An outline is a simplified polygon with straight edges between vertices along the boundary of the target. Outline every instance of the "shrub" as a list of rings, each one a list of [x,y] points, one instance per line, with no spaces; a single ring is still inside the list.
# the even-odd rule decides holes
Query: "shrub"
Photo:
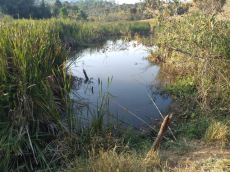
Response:
[[[222,123],[223,122],[212,121],[207,129],[205,133],[204,139],[206,143],[210,144],[213,143],[223,145],[228,141],[229,133],[229,129],[227,125]]]

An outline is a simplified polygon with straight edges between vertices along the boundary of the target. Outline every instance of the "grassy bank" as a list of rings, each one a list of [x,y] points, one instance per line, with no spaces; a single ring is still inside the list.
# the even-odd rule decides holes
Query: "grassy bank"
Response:
[[[171,108],[175,113],[174,124],[172,130],[177,140],[172,139],[171,133],[168,140],[163,140],[160,151],[156,154],[149,156],[152,140],[155,135],[146,136],[146,133],[135,140],[135,132],[126,137],[120,136],[114,136],[119,140],[128,137],[130,142],[120,142],[109,149],[95,149],[89,149],[89,157],[85,158],[77,158],[68,165],[67,171],[228,171],[229,159],[230,154],[229,143],[230,136],[229,131],[230,127],[229,122],[229,77],[228,73],[229,67],[229,51],[230,47],[228,43],[229,37],[229,23],[226,19],[221,21],[216,19],[215,15],[209,16],[198,13],[194,13],[181,19],[167,18],[159,18],[152,24],[154,28],[155,40],[149,40],[145,43],[149,45],[153,44],[158,47],[158,51],[152,53],[148,60],[161,64],[161,72],[168,74],[168,81],[163,87],[163,92],[174,97],[174,103]],[[111,143],[111,139],[107,138],[107,143]],[[138,42],[143,42],[147,39],[142,40],[139,38]]]
[[[34,171],[40,169],[45,169],[51,171],[58,168],[66,161],[85,151],[81,133],[72,132],[75,127],[74,117],[76,117],[71,108],[69,93],[71,89],[71,76],[67,75],[67,69],[65,63],[68,58],[68,52],[65,48],[76,46],[87,46],[96,41],[100,41],[107,38],[112,35],[123,35],[134,34],[135,32],[144,33],[148,32],[150,27],[147,22],[141,25],[137,23],[122,23],[124,22],[108,23],[74,22],[70,20],[59,20],[55,19],[45,20],[7,20],[3,19],[0,23],[1,27],[0,36],[0,136],[0,168],[4,171]],[[88,129],[88,138],[93,137],[89,127]],[[63,116],[66,119],[68,126],[63,124]]]
[[[68,58],[68,47],[76,47],[89,46],[95,42],[105,40],[110,36],[145,34],[151,30],[148,22],[116,22],[112,23],[90,22],[51,19],[47,20],[21,20],[1,21],[0,44],[0,122],[0,168],[4,171],[34,171],[39,170],[58,171],[159,171],[212,170],[225,170],[229,160],[224,161],[220,158],[212,159],[198,159],[199,163],[195,161],[187,161],[186,154],[193,157],[197,150],[205,151],[203,144],[210,146],[214,145],[223,148],[228,147],[229,133],[229,115],[230,103],[229,74],[230,37],[229,22],[224,20],[220,21],[213,16],[206,16],[202,14],[196,13],[177,20],[166,18],[158,18],[152,23],[156,40],[150,40],[138,38],[138,42],[144,42],[157,45],[158,51],[152,54],[149,60],[161,62],[163,72],[172,74],[172,82],[168,82],[163,88],[164,92],[175,97],[175,102],[172,107],[175,112],[176,120],[173,130],[177,140],[173,140],[171,135],[167,135],[168,141],[164,140],[160,152],[152,154],[150,150],[156,135],[152,132],[144,133],[135,132],[126,128],[121,130],[114,125],[103,126],[103,115],[108,115],[109,111],[106,107],[108,100],[107,94],[98,105],[93,122],[86,127],[76,130],[78,122],[74,113],[69,95],[73,78],[66,73],[67,69],[65,63]],[[211,164],[208,168],[205,163]],[[221,155],[220,151],[215,154]]]
[[[229,59],[230,55],[230,47],[228,41],[230,38],[229,20],[217,20],[215,15],[208,15],[197,12],[180,19],[164,18],[158,21],[158,25],[155,29],[155,33],[157,38],[156,43],[158,50],[149,57],[149,60],[156,62],[163,61],[167,63],[162,64],[162,71],[171,74],[171,77],[174,82],[169,82],[164,86],[163,91],[173,96],[176,100],[173,107],[178,117],[178,129],[174,131],[190,139],[203,139],[208,143],[227,143],[230,135],[226,133],[229,129],[229,120],[230,104],[229,94],[230,90],[229,85],[230,81],[229,72],[230,63]]]

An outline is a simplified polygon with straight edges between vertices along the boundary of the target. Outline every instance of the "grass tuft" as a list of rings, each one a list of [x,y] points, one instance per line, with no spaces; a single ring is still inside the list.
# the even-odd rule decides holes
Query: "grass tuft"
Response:
[[[81,171],[88,172],[95,171],[93,172],[99,171],[104,172],[108,171],[115,172],[119,171],[120,172],[137,172],[150,170],[151,172],[152,170],[157,171],[156,167],[160,164],[160,160],[158,156],[156,155],[152,156],[148,159],[147,163],[145,162],[143,154],[137,154],[135,151],[118,153],[116,152],[116,148],[112,149],[114,150],[106,151],[101,151],[96,155],[93,150],[90,154],[90,158],[86,160],[83,160],[79,158],[72,164],[72,167],[69,167],[68,171],[74,172],[76,171],[80,172]]]
[[[225,124],[221,123],[223,122],[218,122],[213,120],[207,129],[204,136],[204,140],[207,144],[211,144],[213,143],[217,144],[224,145],[228,142],[229,132],[229,127]]]

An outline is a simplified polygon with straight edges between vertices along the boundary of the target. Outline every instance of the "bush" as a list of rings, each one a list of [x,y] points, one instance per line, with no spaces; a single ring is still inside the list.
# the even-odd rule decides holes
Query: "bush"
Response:
[[[131,23],[130,30],[130,31],[135,32],[144,33],[145,31],[145,33],[150,31],[151,28],[149,22],[136,22],[132,24]]]
[[[204,139],[206,143],[210,144],[213,143],[222,145],[226,144],[227,140],[228,142],[229,133],[229,129],[227,125],[222,123],[223,122],[212,121],[208,128],[207,129],[205,133]]]
[[[223,8],[223,7],[227,0],[195,0],[195,1],[197,4],[198,8],[199,8],[204,12],[208,14],[212,14],[214,12],[221,12]]]

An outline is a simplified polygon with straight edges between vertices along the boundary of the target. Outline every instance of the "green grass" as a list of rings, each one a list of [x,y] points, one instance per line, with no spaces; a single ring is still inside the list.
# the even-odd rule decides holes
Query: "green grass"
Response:
[[[164,85],[162,91],[167,93],[172,96],[175,100],[172,107],[178,118],[178,126],[175,131],[182,135],[190,139],[200,139],[207,138],[211,140],[217,136],[213,133],[208,133],[209,138],[205,134],[206,130],[211,127],[210,132],[216,132],[215,127],[210,126],[210,121],[215,120],[225,131],[224,125],[220,125],[225,118],[229,116],[230,108],[229,104],[230,102],[229,94],[230,90],[229,83],[230,83],[229,70],[230,63],[229,58],[230,47],[228,43],[230,30],[229,28],[230,22],[226,19],[219,20],[216,18],[216,14],[209,15],[196,12],[196,13],[184,15],[184,17],[180,19],[174,18],[162,18],[158,21],[158,25],[155,29],[155,44],[158,48],[157,54],[158,53],[163,55],[167,50],[169,52],[170,56],[165,60],[166,64],[162,66],[161,70],[168,72],[170,77],[177,78]],[[149,58],[153,60],[155,58]],[[217,140],[222,141],[219,138]]]
[[[130,29],[133,33],[137,33],[135,32],[140,33],[148,33],[150,29],[150,25],[149,22],[140,22],[142,23],[138,22],[136,22],[130,25]]]
[[[67,57],[67,53],[59,38],[57,33],[52,29],[48,22],[42,21],[45,23],[41,24],[36,21],[29,21],[23,20],[21,21],[15,21],[8,23],[1,23],[0,42],[1,52],[0,50],[1,68],[0,73],[1,77],[0,82],[1,87],[0,96],[0,121],[1,141],[0,145],[1,159],[0,168],[7,171],[12,169],[18,171],[23,170],[27,171],[41,167],[51,168],[55,163],[49,162],[51,158],[55,162],[56,157],[53,156],[54,147],[57,146],[57,135],[66,130],[61,122],[60,112],[62,107],[58,105],[63,102],[65,107],[65,101],[64,96],[68,94],[70,88],[68,85],[68,80],[64,63]]]
[[[61,162],[73,157],[82,152],[80,148],[82,143],[81,134],[77,135],[73,131],[79,123],[72,109],[72,104],[69,95],[71,88],[71,76],[67,75],[67,67],[65,63],[68,58],[68,54],[67,47],[72,46],[78,47],[89,46],[91,43],[100,41],[114,35],[127,35],[131,32],[130,27],[130,23],[119,22],[111,23],[89,22],[54,19],[44,20],[4,20],[1,21],[0,40],[0,139],[0,168],[4,171],[32,171],[40,169],[54,169],[59,167]],[[89,131],[88,139],[95,135],[96,131],[102,130],[103,118],[103,112],[99,110],[96,118],[93,124],[94,132]],[[65,114],[65,119],[67,122],[67,127],[63,123],[61,114]],[[71,147],[75,144],[75,148]]]

